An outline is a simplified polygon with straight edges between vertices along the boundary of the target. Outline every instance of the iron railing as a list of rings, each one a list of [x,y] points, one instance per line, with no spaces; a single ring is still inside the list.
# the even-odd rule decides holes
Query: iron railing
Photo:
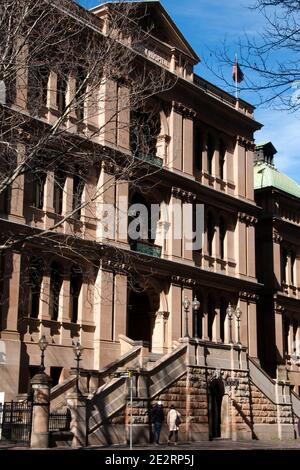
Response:
[[[70,411],[68,409],[67,411],[62,413],[54,412],[50,413],[49,422],[49,431],[51,432],[56,431],[54,432],[61,431],[69,431],[70,429],[71,417]]]
[[[32,403],[27,401],[23,402],[16,402],[13,401],[9,402],[4,402],[2,410],[1,438],[1,439],[21,443],[30,443],[32,420]]]

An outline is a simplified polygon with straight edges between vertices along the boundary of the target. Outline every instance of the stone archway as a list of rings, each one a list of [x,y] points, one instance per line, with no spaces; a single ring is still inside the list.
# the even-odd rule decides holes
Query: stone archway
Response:
[[[225,391],[224,386],[223,380],[219,378],[220,379],[214,379],[210,382],[208,391],[209,395],[209,435],[210,439],[221,438],[222,410],[222,403]]]

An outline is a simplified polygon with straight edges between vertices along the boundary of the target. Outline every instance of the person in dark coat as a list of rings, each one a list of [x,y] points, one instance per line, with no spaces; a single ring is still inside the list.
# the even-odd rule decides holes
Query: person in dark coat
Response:
[[[161,401],[158,401],[154,406],[152,409],[151,414],[151,418],[153,426],[154,437],[154,441],[157,446],[161,442],[159,442],[162,425],[164,421],[164,413],[163,406]]]

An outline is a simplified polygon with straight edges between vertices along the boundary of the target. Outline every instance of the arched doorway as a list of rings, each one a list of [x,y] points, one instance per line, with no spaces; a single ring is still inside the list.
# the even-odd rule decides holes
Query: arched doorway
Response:
[[[224,385],[222,379],[215,379],[210,383],[209,390],[209,429],[210,439],[219,438],[221,437],[221,412],[222,402],[224,394]]]
[[[138,341],[145,341],[151,343],[152,333],[152,327],[150,311],[150,303],[148,295],[145,291],[132,290],[129,295],[128,312],[127,332],[127,336],[132,339]]]

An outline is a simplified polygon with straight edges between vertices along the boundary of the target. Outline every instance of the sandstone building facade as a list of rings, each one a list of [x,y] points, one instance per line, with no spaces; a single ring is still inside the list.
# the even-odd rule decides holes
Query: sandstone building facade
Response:
[[[192,69],[200,60],[160,3],[144,1],[143,21],[151,22],[152,28],[138,52],[139,65],[144,62],[167,71],[175,79],[173,85],[159,93],[147,103],[155,123],[150,127],[151,143],[146,154],[130,123],[136,117],[129,107],[117,108],[127,92],[126,80],[110,80],[102,89],[103,109],[97,114],[84,103],[83,126],[76,125],[76,114],[64,122],[65,142],[81,136],[84,128],[86,151],[92,146],[100,157],[96,169],[94,164],[79,193],[83,205],[78,217],[64,219],[74,204],[76,173],[61,175],[61,168],[52,168],[38,181],[27,174],[19,176],[1,202],[1,223],[5,233],[42,231],[63,220],[55,232],[61,237],[74,240],[74,258],[52,250],[41,259],[38,242],[30,241],[15,249],[4,252],[1,259],[2,283],[0,389],[8,400],[29,392],[31,377],[39,370],[40,358],[39,339],[45,334],[49,344],[45,354],[45,370],[52,378],[51,406],[54,410],[66,405],[66,394],[74,385],[74,365],[73,344],[79,340],[84,349],[81,367],[80,387],[88,398],[87,413],[89,443],[123,441],[129,414],[133,414],[136,440],[147,439],[149,403],[158,396],[166,403],[177,401],[185,421],[184,433],[187,439],[197,440],[223,436],[231,438],[294,437],[294,428],[299,406],[296,395],[291,394],[287,379],[276,375],[276,364],[281,362],[273,351],[259,349],[259,335],[264,321],[273,322],[271,313],[264,320],[264,306],[257,317],[257,306],[262,284],[269,288],[260,268],[256,277],[255,244],[255,228],[261,214],[263,191],[254,192],[253,170],[255,154],[254,132],[262,126],[253,118],[254,108],[242,100],[238,100],[196,75]],[[117,222],[108,236],[103,221],[107,203],[130,219],[128,208],[135,203],[160,206],[158,219],[151,235],[134,240],[122,232]],[[173,236],[175,225],[174,208],[181,208],[181,225],[184,225],[184,206],[194,207],[197,203],[204,206],[204,226],[201,249],[190,250],[184,240]],[[33,118],[52,125],[60,111],[61,95],[57,73],[50,69],[46,81],[45,102],[42,112]],[[290,279],[291,268],[287,268],[288,276],[284,281],[289,293],[276,292],[275,323],[276,346],[283,359],[283,340],[280,336],[282,317],[278,305],[288,304],[294,316],[297,295],[296,278]],[[143,175],[141,185],[132,184],[129,178],[116,178],[116,164],[111,165],[104,156],[116,154],[138,161]],[[30,74],[23,74],[11,107],[18,112],[30,113]],[[111,377],[115,371],[132,366],[136,370],[134,410],[128,408],[126,379]],[[110,3],[91,9],[104,35]],[[118,127],[118,119],[110,119],[100,136],[96,133],[108,113],[118,115],[123,127]],[[74,78],[70,77],[63,100],[67,104],[74,87]],[[90,194],[98,187],[106,189],[86,205]],[[200,311],[191,312],[191,305],[195,295],[200,302]],[[29,150],[24,142],[16,147],[17,156]],[[276,380],[269,378],[259,367],[259,359]],[[288,333],[291,345],[294,323],[290,318]],[[289,254],[287,265],[292,266],[294,256]],[[186,334],[186,317],[187,311],[189,339]],[[190,304],[185,310],[183,302],[187,298]],[[272,302],[266,293],[265,302]]]

